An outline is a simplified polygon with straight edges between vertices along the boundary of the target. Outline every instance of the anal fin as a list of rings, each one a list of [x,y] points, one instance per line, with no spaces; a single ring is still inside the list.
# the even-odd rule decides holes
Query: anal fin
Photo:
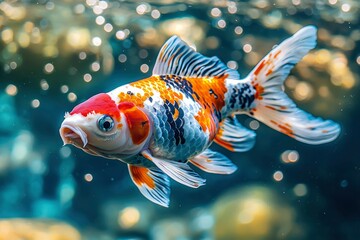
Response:
[[[167,207],[169,206],[170,198],[169,200],[170,194],[170,182],[168,176],[159,169],[155,167],[149,168],[141,167],[128,164],[129,172],[132,180],[139,189],[140,191],[146,198],[155,203],[162,206]]]
[[[206,150],[197,156],[196,156],[190,160],[189,160],[192,164],[206,172],[220,174],[230,174],[236,171],[237,170],[237,166],[232,163],[230,159],[229,159],[225,156],[224,155],[209,149],[206,149]]]
[[[236,152],[242,152],[246,151],[250,149],[254,146],[255,142],[255,136],[256,136],[255,132],[244,127],[238,121],[235,116],[225,118],[222,123],[221,121],[220,129],[218,133],[215,137],[214,141],[221,146],[231,151]]]
[[[202,178],[195,172],[189,167],[187,163],[180,162],[176,162],[171,160],[164,159],[160,159],[153,156],[151,154],[148,150],[145,150],[141,152],[143,156],[151,161],[159,168],[170,177],[174,180],[182,184],[193,188],[197,188],[205,184],[206,180]]]

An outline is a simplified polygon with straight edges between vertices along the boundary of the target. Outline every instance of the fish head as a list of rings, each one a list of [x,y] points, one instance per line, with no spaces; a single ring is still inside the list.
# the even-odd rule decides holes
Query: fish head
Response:
[[[148,119],[145,113],[132,104],[117,104],[112,100],[108,94],[101,93],[76,106],[70,113],[65,114],[65,118],[60,127],[60,135],[64,144],[71,144],[93,155],[97,155],[112,158],[118,158],[136,154],[141,151],[149,138],[150,132]]]

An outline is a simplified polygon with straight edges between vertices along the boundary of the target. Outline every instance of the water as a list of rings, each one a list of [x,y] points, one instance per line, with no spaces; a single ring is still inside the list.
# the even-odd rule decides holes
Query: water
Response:
[[[356,198],[360,193],[358,136],[360,129],[357,119],[360,54],[359,5],[357,1],[320,0],[316,1],[301,0],[213,1],[150,1],[146,3],[127,1],[44,1],[0,1],[0,88],[0,178],[0,239],[15,239],[15,232],[27,239],[54,239],[57,235],[65,239],[140,239],[360,239],[360,207]],[[212,148],[230,157],[239,168],[234,174],[223,176],[198,172],[207,179],[207,184],[199,189],[191,189],[172,182],[171,206],[167,209],[152,204],[141,195],[131,181],[125,165],[119,162],[91,156],[71,146],[63,146],[58,130],[65,113],[82,101],[99,92],[106,92],[120,85],[150,76],[159,49],[170,36],[178,35],[206,56],[217,56],[230,67],[237,69],[244,77],[273,46],[288,37],[301,27],[310,24],[318,27],[318,45],[294,69],[285,83],[285,90],[300,107],[318,116],[335,120],[342,125],[342,134],[333,143],[317,146],[302,144],[283,135],[248,117],[240,116],[241,123],[257,132],[256,147],[245,153],[231,153],[214,144]]]

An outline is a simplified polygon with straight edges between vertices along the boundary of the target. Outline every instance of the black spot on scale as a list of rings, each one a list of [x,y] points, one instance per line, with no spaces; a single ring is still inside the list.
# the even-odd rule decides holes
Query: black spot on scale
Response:
[[[185,122],[184,117],[184,112],[179,106],[176,100],[174,104],[173,104],[167,100],[166,100],[164,104],[165,114],[167,118],[167,121],[170,126],[171,130],[174,134],[174,139],[169,139],[172,143],[174,140],[176,145],[183,144],[185,143],[184,132],[184,126]],[[175,121],[174,119],[174,115],[176,111],[177,110],[179,114],[178,115]]]
[[[169,87],[182,93],[188,98],[192,99],[194,102],[195,100],[193,96],[194,94],[198,101],[200,99],[199,95],[195,92],[193,91],[193,87],[191,83],[185,78],[179,76],[171,75],[161,75],[160,78],[161,80],[165,81],[167,87]]]
[[[150,97],[148,98],[151,103],[153,100],[153,99],[154,98]]]
[[[252,94],[250,94],[250,85],[242,85],[241,88],[234,87],[232,91],[232,93],[230,97],[230,108],[234,108],[235,106],[236,105],[240,107],[241,109],[245,109],[251,106],[252,102],[255,100],[255,96]]]
[[[238,90],[235,86],[232,90],[232,92],[230,98],[230,102],[229,100],[230,104],[230,107],[233,108],[234,108],[235,105],[238,97]]]
[[[133,95],[135,94],[131,91],[127,91],[127,94],[132,96]]]

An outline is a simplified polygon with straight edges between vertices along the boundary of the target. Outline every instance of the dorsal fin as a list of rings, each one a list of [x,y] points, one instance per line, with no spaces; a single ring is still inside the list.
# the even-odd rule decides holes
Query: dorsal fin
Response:
[[[171,74],[186,77],[209,77],[222,76],[227,74],[229,79],[240,79],[239,73],[232,69],[230,69],[216,57],[208,58],[195,51],[191,48],[177,36],[173,36],[164,44],[159,53],[153,70],[153,75],[164,75]]]

